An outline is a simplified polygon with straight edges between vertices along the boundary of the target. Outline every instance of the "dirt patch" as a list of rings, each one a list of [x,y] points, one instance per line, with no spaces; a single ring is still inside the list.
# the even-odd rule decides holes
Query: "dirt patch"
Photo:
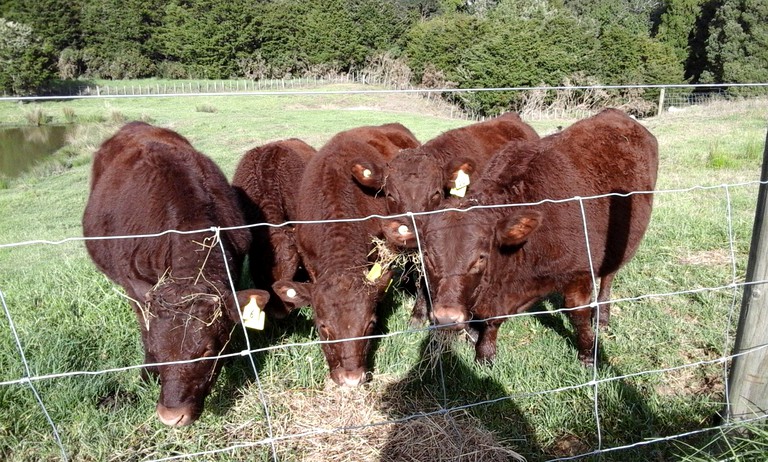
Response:
[[[693,265],[716,266],[730,265],[732,261],[731,254],[728,250],[722,249],[716,249],[716,250],[693,252],[678,258],[678,262],[683,265]]]
[[[548,453],[556,457],[572,457],[589,452],[591,449],[589,445],[578,437],[571,434],[564,434],[557,438],[548,451]]]
[[[424,96],[408,93],[410,94],[398,94],[394,97],[388,97],[360,95],[350,95],[343,97],[336,95],[319,95],[300,104],[288,104],[286,107],[292,110],[336,110],[359,111],[374,111],[400,113],[415,113],[427,116],[462,119],[466,118],[461,109],[435,96]],[[359,103],[353,98],[359,97]]]

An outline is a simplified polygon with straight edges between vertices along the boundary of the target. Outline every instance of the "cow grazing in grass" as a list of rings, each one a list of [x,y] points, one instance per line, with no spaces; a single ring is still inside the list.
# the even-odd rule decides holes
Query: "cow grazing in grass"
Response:
[[[504,319],[495,317],[523,312],[549,293],[562,293],[567,314],[575,328],[579,359],[590,365],[594,358],[593,301],[593,278],[601,280],[598,296],[600,325],[608,324],[611,284],[618,270],[634,256],[649,223],[652,206],[652,194],[631,192],[652,191],[656,181],[658,162],[657,140],[642,125],[618,110],[609,109],[538,141],[511,142],[490,161],[472,193],[459,206],[498,204],[529,204],[541,201],[607,195],[599,198],[512,207],[475,209],[467,212],[451,211],[428,216],[420,229],[433,304],[433,316],[436,323],[462,327],[470,323],[480,331],[476,346],[476,359],[489,362],[495,357],[497,330]]]
[[[241,158],[231,183],[238,194],[248,224],[267,223],[279,225],[296,219],[298,185],[307,163],[317,152],[314,148],[301,140],[293,138],[269,143],[250,150]],[[279,280],[302,280],[300,256],[296,244],[293,224],[277,227],[257,226],[251,228],[253,240],[249,254],[250,274],[255,287],[272,292],[272,283]],[[290,311],[278,297],[271,297],[267,307],[268,317],[285,318]]]
[[[354,386],[366,381],[367,359],[370,340],[364,339],[341,341],[371,335],[376,323],[376,306],[392,277],[388,270],[378,275],[369,272],[376,257],[372,238],[381,236],[381,226],[379,218],[359,221],[328,222],[316,224],[296,224],[296,233],[300,254],[310,277],[310,282],[277,281],[274,285],[275,292],[289,306],[312,305],[315,325],[321,339],[330,342],[321,344],[329,366],[331,378],[339,385]],[[306,166],[298,193],[298,220],[303,221],[351,219],[386,213],[385,199],[377,191],[359,183],[356,178],[379,174],[376,170],[362,171],[360,165],[367,160],[378,166],[394,158],[401,149],[416,147],[418,142],[408,129],[399,124],[387,124],[380,126],[368,126],[351,129],[337,134],[325,144]]]
[[[367,177],[359,176],[358,181],[373,189],[381,189],[386,194],[388,214],[397,214],[435,210],[457,185],[457,178],[475,178],[479,176],[488,160],[510,140],[539,140],[538,134],[515,113],[507,113],[495,118],[447,131],[418,147],[406,150],[385,165],[373,165],[362,162],[359,173],[367,169],[375,173]],[[385,235],[392,244],[411,248],[416,242],[404,240],[402,230],[412,225],[404,218],[385,221]]]
[[[147,366],[145,373],[159,374],[161,389],[156,410],[160,419],[165,425],[182,426],[194,422],[203,411],[204,401],[217,377],[222,361],[215,359],[196,360],[222,354],[240,317],[235,299],[243,306],[251,295],[261,307],[267,302],[269,293],[257,290],[232,293],[228,272],[237,281],[250,241],[250,233],[247,229],[223,230],[217,235],[210,228],[243,226],[245,222],[234,192],[221,171],[210,159],[195,150],[185,138],[172,131],[137,122],[127,124],[101,145],[94,157],[90,193],[83,217],[83,230],[86,237],[100,237],[155,234],[170,230],[190,231],[209,230],[190,234],[168,233],[155,237],[96,239],[86,241],[87,250],[97,267],[111,279],[125,289],[139,322]],[[152,364],[193,360],[179,364]]]

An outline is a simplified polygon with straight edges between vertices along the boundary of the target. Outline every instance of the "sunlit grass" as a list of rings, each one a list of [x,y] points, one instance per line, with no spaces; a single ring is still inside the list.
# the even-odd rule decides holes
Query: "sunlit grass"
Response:
[[[382,339],[373,343],[371,383],[357,390],[342,390],[327,382],[327,369],[307,307],[281,322],[268,320],[266,331],[247,333],[253,356],[239,355],[228,361],[199,421],[189,428],[167,429],[153,415],[159,384],[138,379],[143,350],[133,313],[119,290],[93,267],[80,241],[60,245],[34,244],[0,248],[0,286],[33,376],[132,367],[124,371],[32,381],[57,427],[71,460],[146,460],[214,450],[199,460],[270,460],[273,449],[285,461],[320,460],[385,460],[399,448],[422,448],[426,436],[446,450],[463,441],[475,451],[480,440],[488,450],[507,449],[534,461],[571,456],[656,438],[712,426],[724,400],[724,371],[721,364],[689,365],[728,355],[740,294],[725,286],[744,277],[758,185],[724,188],[717,186],[758,179],[766,124],[765,111],[758,106],[723,105],[697,108],[642,121],[659,139],[661,159],[658,188],[664,190],[703,185],[713,189],[657,193],[652,221],[638,254],[615,279],[612,326],[599,337],[604,362],[596,372],[578,363],[570,325],[562,314],[549,312],[560,305],[556,297],[540,305],[536,312],[508,320],[499,332],[499,355],[493,367],[475,364],[473,346],[462,337],[446,336],[409,325],[412,296],[393,286],[380,313]],[[322,95],[310,96],[115,99],[40,103],[53,122],[66,120],[64,106],[77,115],[78,127],[51,165],[0,186],[0,245],[81,237],[81,218],[87,197],[91,155],[126,120],[146,120],[178,131],[231,174],[245,150],[275,139],[298,137],[318,147],[339,130],[366,124],[402,122],[422,141],[469,122],[451,118],[418,96]],[[5,315],[0,316],[0,381],[19,381],[0,387],[0,459],[11,461],[56,460],[61,456],[50,426],[24,378],[25,370]],[[758,460],[768,441],[763,427],[750,428],[749,437],[724,441],[714,432],[607,453],[601,461],[683,460]],[[20,105],[0,102],[0,119],[21,125],[26,124]],[[566,120],[538,120],[531,123],[542,135],[573,122]],[[336,432],[326,430],[363,423],[382,425]],[[239,332],[232,351],[242,351],[247,343]],[[463,410],[441,415],[440,410],[458,406]],[[726,159],[716,166],[711,152]],[[217,112],[197,110],[210,104]],[[688,289],[716,289],[687,294]],[[417,420],[413,415],[437,412]]]

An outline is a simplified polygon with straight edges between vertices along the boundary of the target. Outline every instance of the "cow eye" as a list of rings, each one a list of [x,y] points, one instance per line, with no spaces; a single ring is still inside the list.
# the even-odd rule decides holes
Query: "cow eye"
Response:
[[[487,254],[483,253],[484,254],[480,254],[473,264],[469,271],[470,274],[478,274],[484,270],[487,263]]]
[[[397,200],[390,194],[389,193],[386,197],[387,204],[388,210],[389,212],[393,212],[397,211]]]
[[[372,335],[376,324],[375,320],[371,320],[373,321],[370,321],[367,327],[365,332],[365,336],[369,336]]]
[[[202,357],[212,357],[217,355],[217,353],[215,349],[214,349],[212,345],[208,345],[202,355]]]
[[[442,200],[443,196],[441,192],[436,192],[431,196],[430,200],[431,206],[435,206],[439,205],[440,201]]]

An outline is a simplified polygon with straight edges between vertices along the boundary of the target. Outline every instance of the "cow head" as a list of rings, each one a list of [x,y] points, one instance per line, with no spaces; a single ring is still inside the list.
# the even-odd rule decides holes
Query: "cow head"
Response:
[[[507,254],[519,251],[541,222],[540,212],[526,210],[514,211],[500,218],[494,210],[472,210],[464,212],[448,211],[427,217],[423,229],[423,247],[426,272],[432,293],[432,316],[435,324],[458,329],[464,328],[473,316],[475,306],[483,298],[483,291],[488,290],[491,277],[500,269],[495,266],[503,251]]]
[[[370,338],[364,338],[373,334],[377,319],[376,314],[376,305],[387,286],[391,275],[386,273],[374,281],[369,281],[361,274],[325,273],[314,282],[300,283],[289,281],[278,281],[273,284],[274,292],[289,306],[296,307],[312,305],[315,325],[320,339],[325,342],[321,345],[329,367],[331,379],[340,386],[356,386],[366,381],[367,359],[371,343]]]
[[[388,214],[431,211],[437,209],[457,184],[457,178],[470,178],[475,172],[475,163],[470,159],[460,158],[454,159],[442,166],[437,158],[425,154],[417,149],[409,149],[402,152],[384,168],[384,180],[380,187],[385,193]],[[412,224],[408,218],[394,218],[383,222],[385,236],[390,244],[403,248],[412,248],[415,244],[415,240],[411,239],[413,231],[411,228]]]
[[[211,359],[223,354],[236,324],[241,319],[231,291],[217,289],[214,284],[190,284],[186,281],[162,282],[148,290],[143,305],[135,308],[141,329],[146,363],[179,363],[150,366],[148,371],[158,374],[161,384],[160,394],[156,409],[160,421],[169,426],[184,426],[193,423],[202,413],[205,400],[216,380],[222,364],[221,359]],[[258,305],[264,307],[270,295],[263,290],[249,290],[236,293],[240,305],[245,306],[252,295]]]

